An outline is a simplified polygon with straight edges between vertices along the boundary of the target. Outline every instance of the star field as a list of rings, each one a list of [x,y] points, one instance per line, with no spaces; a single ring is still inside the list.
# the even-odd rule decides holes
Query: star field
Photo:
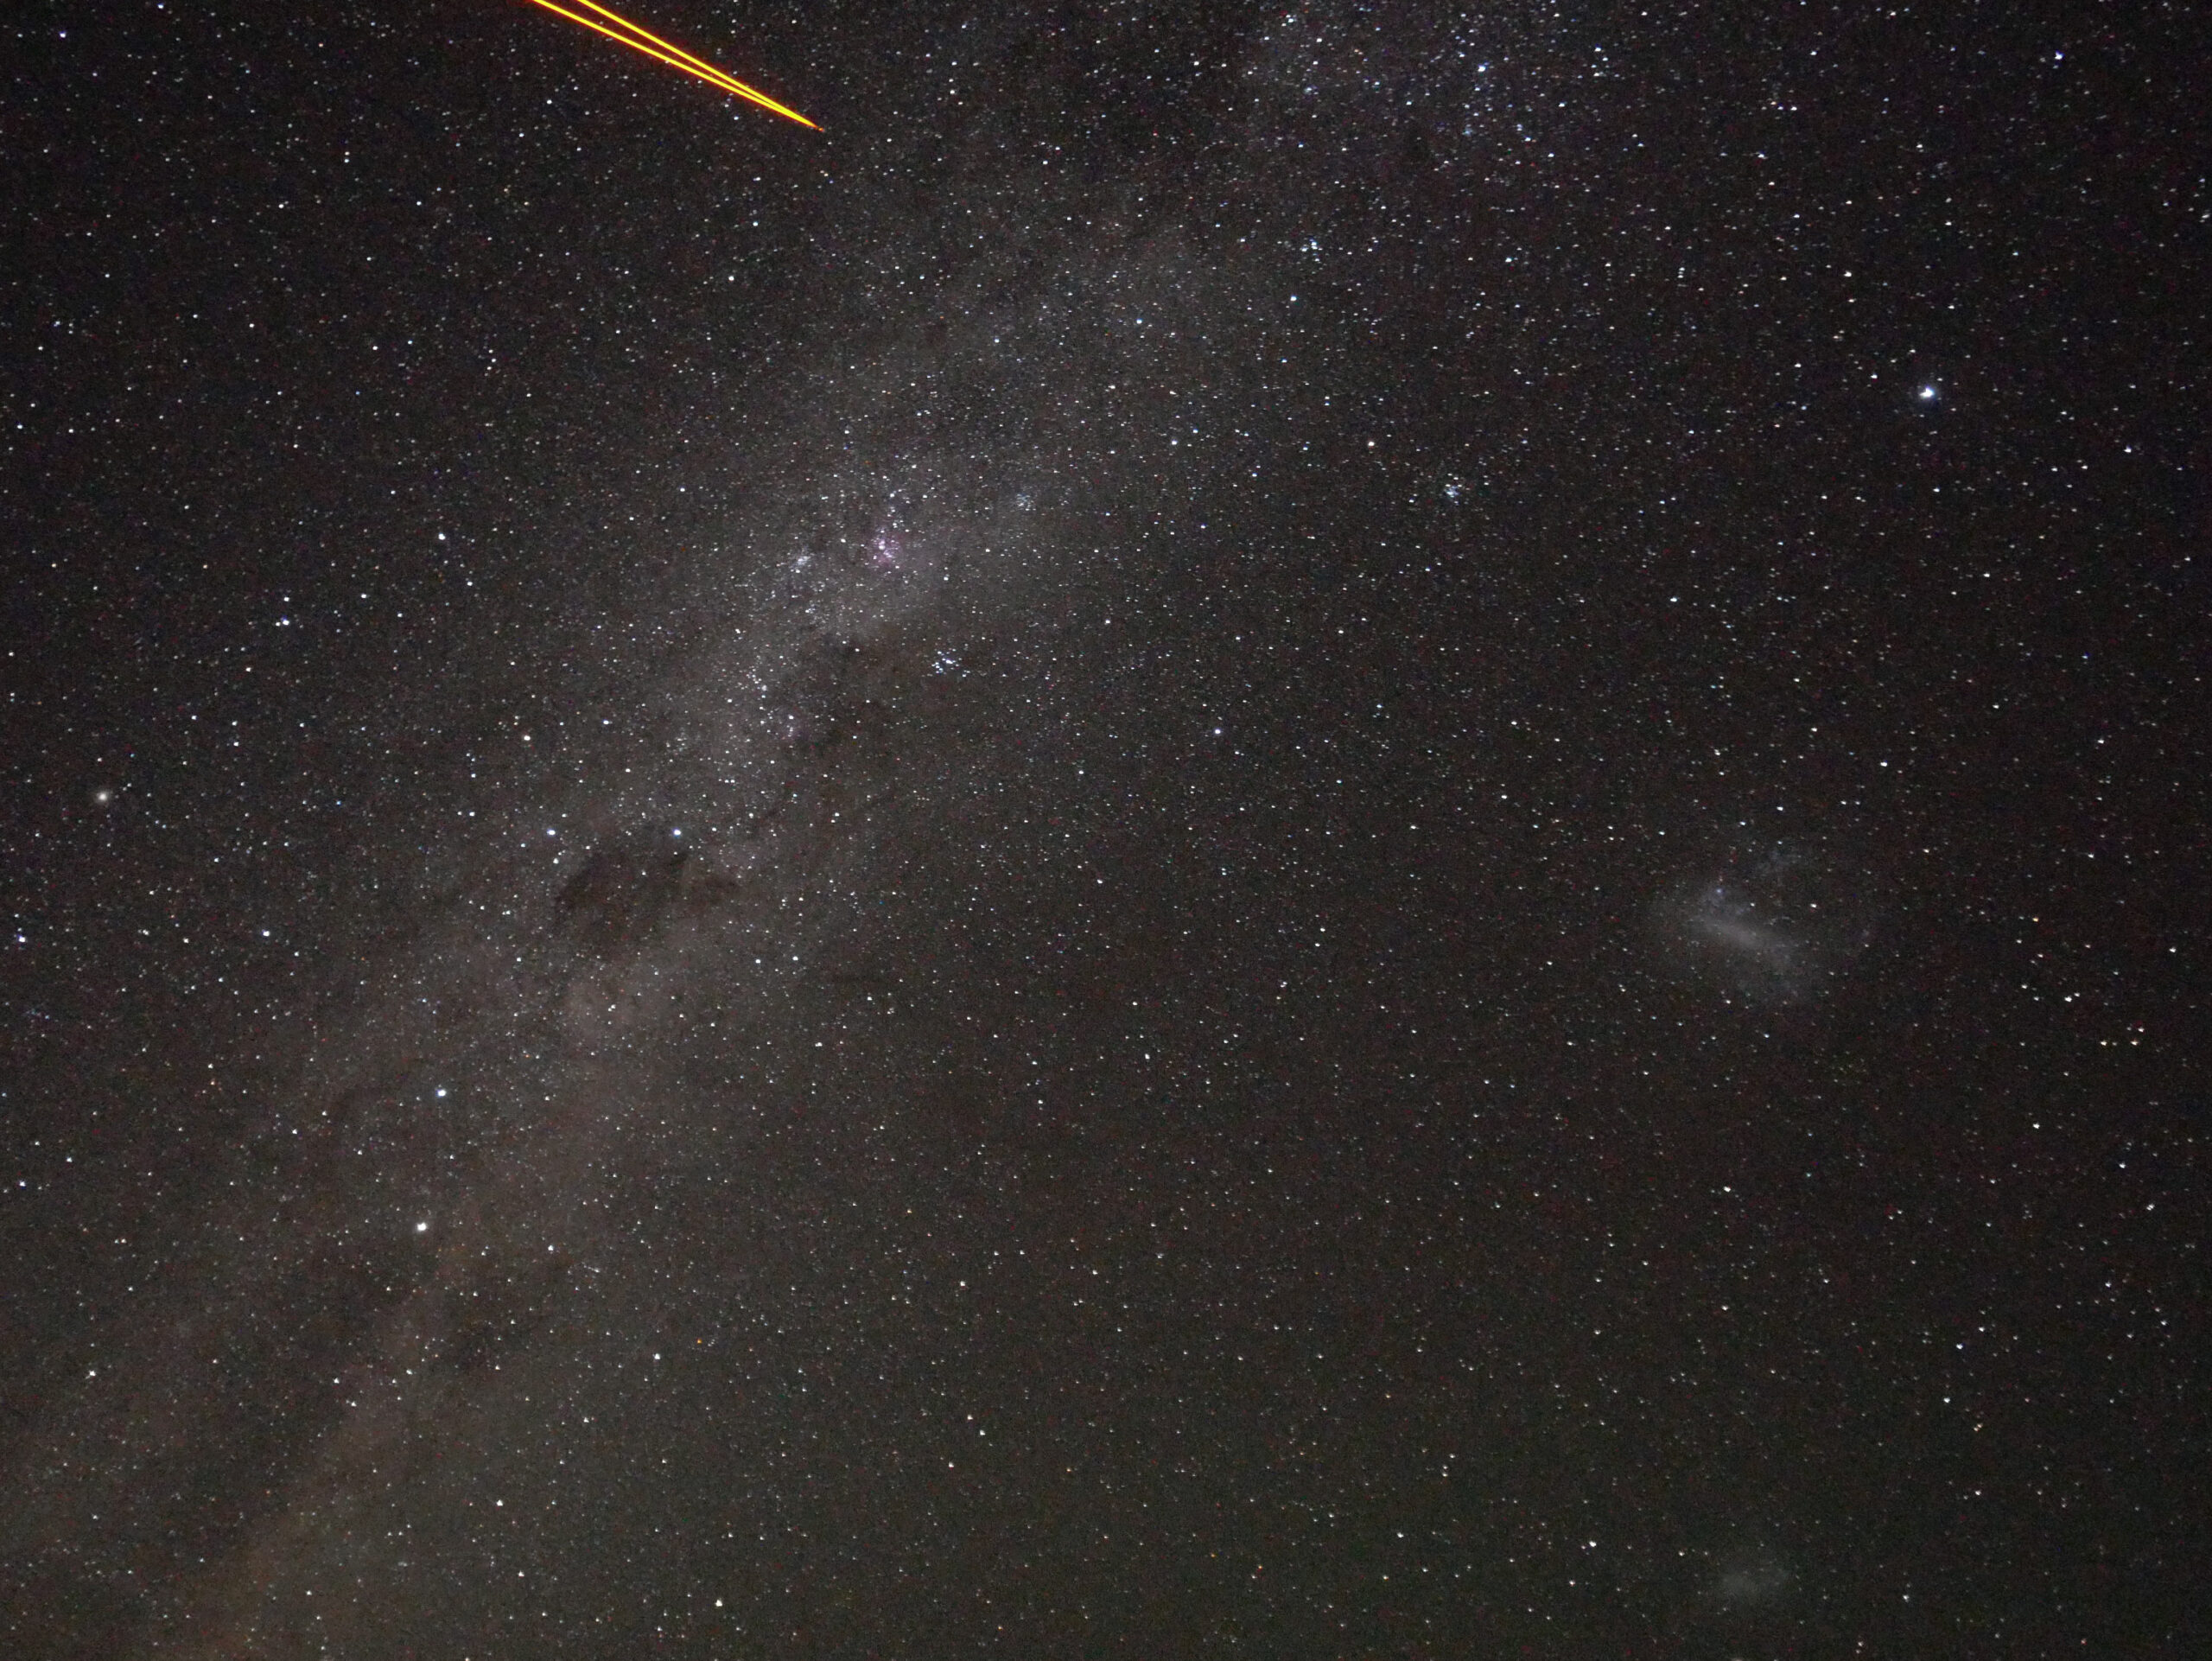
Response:
[[[0,938],[0,1633],[22,1657],[2186,1654],[2202,1645],[2203,824],[2205,175],[2190,16],[1949,11],[671,3],[640,19],[823,124],[809,133],[516,3],[31,6],[8,22],[0,517],[8,557]]]

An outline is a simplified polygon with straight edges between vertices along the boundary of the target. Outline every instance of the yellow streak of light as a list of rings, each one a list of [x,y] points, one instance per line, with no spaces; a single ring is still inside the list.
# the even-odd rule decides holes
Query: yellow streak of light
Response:
[[[813,130],[821,129],[805,117],[730,76],[712,65],[652,35],[638,25],[591,0],[577,0],[581,3],[632,33],[626,35],[571,10],[552,0],[530,0],[533,3],[651,57]]]
[[[594,0],[579,0],[587,9],[606,18],[642,40],[682,60],[682,65],[712,77],[719,84],[771,111],[812,128],[816,125],[803,116],[734,79],[705,60],[652,34]]]

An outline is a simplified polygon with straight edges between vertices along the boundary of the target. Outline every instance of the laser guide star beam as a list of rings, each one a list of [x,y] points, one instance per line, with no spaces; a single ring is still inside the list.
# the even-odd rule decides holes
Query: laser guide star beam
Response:
[[[656,60],[812,130],[821,130],[817,124],[794,110],[740,81],[709,63],[664,40],[593,0],[575,1],[607,22],[599,22],[553,0],[529,0],[533,3]]]

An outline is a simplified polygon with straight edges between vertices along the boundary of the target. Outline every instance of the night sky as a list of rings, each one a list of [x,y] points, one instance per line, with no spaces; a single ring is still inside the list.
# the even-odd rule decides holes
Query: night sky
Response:
[[[513,0],[20,0],[0,26],[0,1651],[15,1658],[2148,1656],[2212,1654],[2207,712],[2212,204],[2202,107],[2212,34],[2199,7],[907,3],[630,0],[639,19],[820,122],[812,133]]]

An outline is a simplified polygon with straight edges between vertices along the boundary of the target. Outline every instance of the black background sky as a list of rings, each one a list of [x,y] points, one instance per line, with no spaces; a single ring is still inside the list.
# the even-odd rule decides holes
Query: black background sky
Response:
[[[809,134],[517,3],[170,4],[13,6],[0,97],[0,508],[7,614],[0,979],[0,1594],[11,1656],[2202,1654],[2207,1634],[2204,1174],[2205,22],[2191,9],[663,4],[642,19],[822,122]]]

